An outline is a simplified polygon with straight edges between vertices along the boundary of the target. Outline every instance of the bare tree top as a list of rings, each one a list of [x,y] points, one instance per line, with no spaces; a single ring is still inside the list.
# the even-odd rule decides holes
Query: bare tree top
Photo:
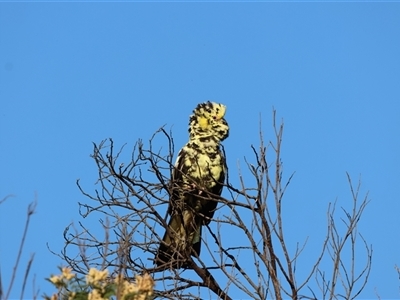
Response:
[[[127,277],[147,272],[152,275],[156,283],[155,294],[161,297],[171,299],[221,298],[284,299],[330,299],[337,298],[354,299],[364,289],[371,267],[372,249],[358,232],[357,226],[368,201],[367,196],[360,200],[358,183],[355,189],[348,176],[351,188],[353,205],[352,210],[343,209],[344,216],[341,220],[345,226],[344,232],[339,230],[334,203],[327,209],[327,237],[321,241],[320,254],[308,264],[307,276],[301,278],[297,276],[296,269],[306,242],[292,249],[285,237],[285,223],[282,218],[283,210],[282,203],[289,200],[283,197],[293,175],[284,180],[281,155],[284,124],[276,125],[275,110],[273,116],[274,139],[266,144],[260,130],[260,146],[251,146],[254,156],[246,159],[246,165],[251,175],[244,178],[240,170],[230,167],[224,186],[228,192],[221,196],[196,185],[204,193],[196,195],[208,199],[212,196],[218,203],[218,208],[204,225],[201,254],[184,256],[188,264],[183,268],[156,266],[154,260],[168,226],[168,212],[169,198],[175,191],[169,180],[175,171],[173,162],[174,148],[172,133],[160,128],[145,144],[141,139],[136,143],[128,157],[124,152],[125,146],[115,149],[114,141],[110,139],[94,145],[92,157],[98,169],[97,189],[92,193],[85,192],[78,180],[78,186],[89,201],[80,203],[80,213],[83,218],[98,218],[103,237],[97,233],[98,229],[87,227],[82,221],[78,225],[66,227],[64,235],[67,244],[60,255],[74,271],[84,274],[92,267],[103,268],[112,268],[117,272],[123,271]],[[361,245],[367,251],[362,268],[355,260],[355,256],[344,256],[343,252]],[[327,270],[321,268],[321,261],[331,261],[331,269]],[[239,178],[239,184],[235,186],[229,181],[232,176]],[[157,149],[154,145],[163,145]]]

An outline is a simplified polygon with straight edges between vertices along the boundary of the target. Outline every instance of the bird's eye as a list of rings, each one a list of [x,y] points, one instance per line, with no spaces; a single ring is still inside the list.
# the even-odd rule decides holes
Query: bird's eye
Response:
[[[217,118],[217,116],[213,116],[213,119],[216,120]]]

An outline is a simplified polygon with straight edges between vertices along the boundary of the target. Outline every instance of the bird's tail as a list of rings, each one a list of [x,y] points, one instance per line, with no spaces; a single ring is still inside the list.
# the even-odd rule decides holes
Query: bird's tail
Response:
[[[185,258],[189,254],[199,256],[201,247],[201,218],[195,216],[193,212],[184,210],[182,214],[173,214],[169,222],[168,227],[161,242],[155,259],[157,266],[165,265],[172,262],[175,267],[178,266],[184,265]]]

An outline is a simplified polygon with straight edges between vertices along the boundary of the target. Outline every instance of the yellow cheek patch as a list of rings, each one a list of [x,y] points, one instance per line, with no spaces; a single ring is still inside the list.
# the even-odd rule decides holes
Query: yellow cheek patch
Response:
[[[207,118],[203,117],[199,117],[198,120],[200,126],[203,130],[207,129],[208,125],[209,127],[209,122]]]

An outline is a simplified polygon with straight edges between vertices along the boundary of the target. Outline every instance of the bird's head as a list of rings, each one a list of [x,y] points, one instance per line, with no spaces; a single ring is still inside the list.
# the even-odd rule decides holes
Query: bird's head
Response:
[[[189,129],[190,138],[201,137],[207,138],[208,137],[212,137],[220,141],[221,141],[228,137],[229,133],[229,128],[228,124],[224,118],[226,110],[226,106],[225,105],[208,101],[204,103],[198,104],[196,108],[193,110],[193,114],[190,116]]]

